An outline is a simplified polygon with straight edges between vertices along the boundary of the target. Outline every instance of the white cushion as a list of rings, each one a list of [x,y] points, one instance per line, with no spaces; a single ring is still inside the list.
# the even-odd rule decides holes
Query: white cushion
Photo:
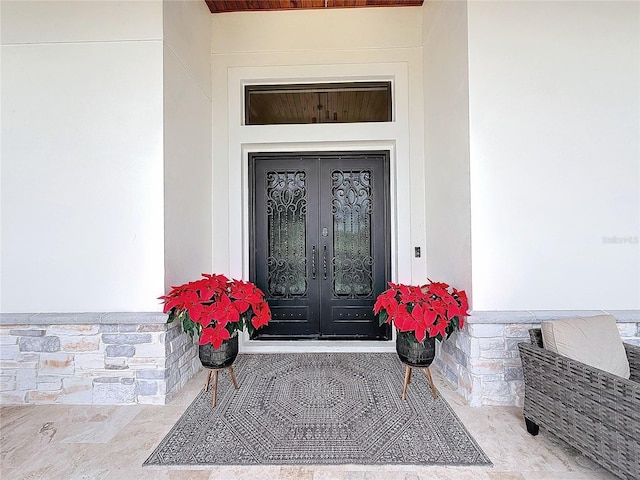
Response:
[[[630,368],[623,344],[616,323],[616,319],[610,315],[598,315],[598,316],[562,319],[542,322],[541,329],[545,348],[570,358],[611,373],[628,379],[630,375]]]

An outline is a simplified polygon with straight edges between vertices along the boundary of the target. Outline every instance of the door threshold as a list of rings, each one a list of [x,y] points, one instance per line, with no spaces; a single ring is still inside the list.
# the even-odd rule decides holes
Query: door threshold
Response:
[[[384,353],[395,352],[395,340],[390,340],[386,341],[374,340],[274,340],[267,341],[253,340],[248,338],[248,334],[240,337],[239,348],[240,353],[330,353],[334,352],[339,353]]]

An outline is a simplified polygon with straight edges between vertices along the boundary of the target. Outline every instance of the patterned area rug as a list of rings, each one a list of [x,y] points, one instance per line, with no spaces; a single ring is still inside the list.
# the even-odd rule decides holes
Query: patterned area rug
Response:
[[[491,465],[490,461],[466,430],[450,407],[440,395],[434,401],[424,371],[414,370],[405,401],[400,400],[405,369],[395,354],[365,353],[350,354],[332,353],[328,354],[264,354],[239,355],[233,366],[240,388],[234,391],[227,372],[220,371],[216,408],[211,406],[212,391],[202,391],[143,465],[224,465],[371,464]]]

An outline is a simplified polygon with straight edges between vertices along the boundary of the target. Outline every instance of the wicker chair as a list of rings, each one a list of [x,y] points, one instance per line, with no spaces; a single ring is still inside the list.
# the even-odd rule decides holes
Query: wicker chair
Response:
[[[518,344],[523,367],[525,387],[524,414],[527,431],[536,436],[540,426],[578,450],[621,479],[640,480],[640,347],[624,343],[631,370],[631,379],[625,379],[542,348],[542,337],[539,329],[531,329],[531,343]]]

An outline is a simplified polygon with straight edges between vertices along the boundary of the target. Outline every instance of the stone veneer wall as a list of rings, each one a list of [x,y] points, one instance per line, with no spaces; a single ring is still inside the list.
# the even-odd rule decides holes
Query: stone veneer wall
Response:
[[[165,404],[201,367],[197,352],[197,343],[184,333],[178,323],[166,324],[166,315],[154,313],[85,314],[4,314],[0,316],[0,404],[31,404],[54,403],[79,404]],[[523,405],[524,394],[521,364],[516,344],[528,341],[528,329],[540,326],[540,321],[565,317],[597,315],[603,311],[557,312],[472,312],[464,329],[439,345],[434,367],[438,368],[472,406],[491,405]],[[617,318],[619,331],[624,341],[640,345],[640,311],[616,311],[611,313]]]
[[[68,314],[3,314],[0,318],[0,404],[41,404],[45,403],[80,404],[165,404],[201,367],[197,353],[197,345],[182,329],[178,323],[166,324],[166,315],[154,313],[74,313]]]
[[[462,331],[457,332],[439,346],[434,366],[449,380],[472,406],[495,405],[523,406],[524,390],[523,375],[517,343],[529,341],[528,329],[539,328],[542,321],[570,317],[599,315],[607,312],[601,311],[576,311],[542,312],[473,312]],[[640,311],[614,311],[608,312],[615,316],[622,339],[626,342],[640,345]]]

